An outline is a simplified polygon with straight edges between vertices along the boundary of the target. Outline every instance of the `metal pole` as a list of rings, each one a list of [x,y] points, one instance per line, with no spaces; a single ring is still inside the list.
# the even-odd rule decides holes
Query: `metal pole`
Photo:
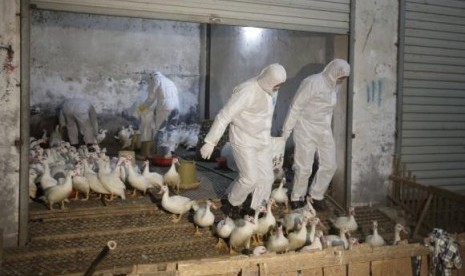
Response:
[[[109,252],[110,250],[114,250],[117,246],[117,243],[114,241],[108,241],[99,254],[92,263],[85,273],[84,276],[92,276],[97,266],[106,256]]]

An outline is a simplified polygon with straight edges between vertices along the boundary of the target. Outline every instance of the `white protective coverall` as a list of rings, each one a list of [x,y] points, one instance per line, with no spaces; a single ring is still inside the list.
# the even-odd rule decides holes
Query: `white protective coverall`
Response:
[[[308,77],[302,81],[292,103],[283,126],[283,137],[287,140],[293,130],[293,139],[295,144],[294,167],[295,174],[293,183],[293,189],[291,195],[291,201],[299,201],[304,199],[308,186],[308,180],[312,172],[312,168],[315,152],[318,152],[320,165],[309,193],[312,198],[318,200],[322,200],[332,178],[337,168],[335,146],[331,126],[333,111],[337,98],[337,80],[350,75],[350,66],[346,61],[339,59],[333,59],[324,69],[321,73],[315,74]]]
[[[272,116],[274,109],[274,102],[278,86],[286,80],[286,71],[280,64],[272,64],[262,70],[260,75],[236,86],[229,100],[216,117],[213,124],[205,138],[205,143],[201,150],[202,158],[209,158],[214,147],[222,136],[226,128],[230,123],[229,137],[232,150],[239,172],[239,176],[232,184],[228,197],[229,202],[234,206],[238,206],[242,204],[249,194],[253,192],[251,208],[256,209],[263,201],[269,198],[273,181],[271,137]]]
[[[71,144],[75,145],[79,144],[78,133],[78,127],[86,144],[96,144],[97,142],[96,136],[98,135],[98,124],[96,111],[91,103],[85,99],[78,99],[75,98],[71,99],[67,99],[62,103],[59,114],[60,127],[67,127],[68,136]]]
[[[156,112],[154,129],[156,144],[156,150],[158,154],[166,155],[175,150],[176,141],[175,132],[178,123],[179,115],[179,97],[176,85],[168,78],[158,71],[152,75],[148,82],[148,92],[147,99],[139,107],[139,112],[143,114],[155,103],[155,112]],[[146,121],[151,124],[149,116]]]

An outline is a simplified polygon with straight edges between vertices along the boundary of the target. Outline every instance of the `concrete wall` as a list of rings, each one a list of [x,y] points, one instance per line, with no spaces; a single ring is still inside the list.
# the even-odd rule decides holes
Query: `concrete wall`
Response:
[[[15,140],[20,138],[20,72],[19,68],[20,58],[20,17],[16,15],[20,11],[19,0],[4,0],[0,2],[0,119],[0,188],[0,226],[3,230],[3,234],[4,246],[14,246],[17,242],[18,231],[19,181],[19,151],[15,144]]]
[[[367,204],[381,202],[385,199],[388,185],[388,177],[392,171],[392,162],[395,146],[396,86],[398,9],[398,0],[379,1],[363,0],[357,0],[355,14],[355,43],[354,64],[353,132],[355,136],[352,145],[352,203],[357,204]]]
[[[53,111],[64,99],[74,97],[89,98],[103,119],[119,114],[130,107],[137,99],[145,96],[145,91],[138,91],[138,84],[143,73],[160,71],[173,80],[177,86],[180,93],[181,107],[181,116],[198,117],[197,111],[201,77],[200,60],[200,53],[202,49],[201,34],[202,25],[195,23],[153,20],[37,10],[33,10],[31,24],[31,106],[39,106],[42,110]],[[116,131],[120,125],[109,125],[111,121],[120,124],[119,120],[99,120],[103,127]]]

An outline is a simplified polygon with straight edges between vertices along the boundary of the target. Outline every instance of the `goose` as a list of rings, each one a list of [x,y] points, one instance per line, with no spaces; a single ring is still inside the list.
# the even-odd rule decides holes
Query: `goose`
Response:
[[[266,243],[266,247],[269,252],[283,253],[288,251],[289,241],[284,235],[282,225],[279,225],[275,234],[270,236],[270,237]]]
[[[195,212],[193,218],[196,228],[194,235],[195,235],[197,236],[203,234],[199,231],[199,227],[210,227],[213,225],[215,217],[210,208],[217,209],[217,207],[210,198],[209,198],[204,206],[198,206],[200,205],[194,203],[193,208]]]
[[[219,221],[216,226],[216,232],[218,237],[218,241],[215,247],[219,249],[223,248],[225,244],[224,240],[228,238],[235,227],[235,225],[234,220],[229,217],[230,216],[225,216],[223,220]]]
[[[373,234],[371,235],[366,236],[365,242],[369,244],[374,247],[377,247],[385,245],[385,242],[383,238],[378,232],[378,224],[376,220],[374,220],[372,224]]]
[[[288,203],[288,194],[287,196],[288,189],[283,187],[286,182],[286,178],[282,178],[278,188],[273,189],[271,193],[271,198],[277,203],[285,204],[285,211],[288,212],[289,212]]]
[[[145,162],[144,160],[144,169],[142,173],[143,176],[148,180],[152,187],[161,187],[164,183],[164,179],[162,175],[158,173],[154,172],[150,172],[149,167],[150,167],[149,162],[147,159]]]
[[[275,227],[276,223],[276,219],[273,214],[271,208],[274,203],[274,199],[270,198],[267,204],[266,215],[258,219],[258,228],[256,232],[258,242],[261,242],[263,237],[264,236],[272,229]]]
[[[253,227],[255,223],[254,218],[250,216],[246,215],[243,219],[239,219],[234,221],[235,222],[235,226],[230,235],[229,242],[229,250],[232,255],[234,251],[238,252],[239,249],[244,248],[249,251],[250,245],[250,241],[253,234]]]
[[[330,219],[335,228],[339,229],[346,228],[350,232],[356,231],[358,227],[357,223],[355,219],[355,210],[352,206],[349,209],[349,216],[342,216],[335,219]]]
[[[325,242],[324,238],[323,231],[319,230],[317,231],[316,231],[314,240],[313,241],[310,245],[304,246],[301,250],[300,248],[299,252],[306,252],[316,250],[322,250],[323,248],[323,243]]]
[[[400,232],[405,232],[403,233],[408,234],[408,232],[404,226],[402,225],[403,224],[397,223],[394,228],[395,232],[394,238],[393,245],[398,245],[401,240]]]
[[[296,231],[289,233],[288,238],[289,242],[288,249],[290,251],[294,251],[304,246],[305,246],[306,241],[307,237],[307,223],[309,219],[309,216],[305,215],[304,215],[302,219],[302,221],[300,225],[300,229]]]
[[[173,157],[171,166],[168,171],[164,174],[163,178],[164,184],[170,186],[170,187],[174,187],[176,192],[179,193],[179,187],[181,180],[180,176],[176,169],[176,166],[174,165],[178,164],[179,166],[179,160],[176,158],[174,158]]]
[[[195,202],[189,198],[177,195],[171,196],[169,195],[169,191],[168,186],[164,185],[161,188],[160,193],[163,194],[161,203],[163,208],[174,215],[172,220],[175,224],[179,222],[183,214],[187,213],[192,207]],[[176,219],[176,214],[178,216]]]
[[[346,236],[349,232],[348,228],[343,227],[345,228],[340,229],[339,235],[328,235],[324,237],[326,245],[326,247],[344,246],[344,249],[348,249],[349,244]]]

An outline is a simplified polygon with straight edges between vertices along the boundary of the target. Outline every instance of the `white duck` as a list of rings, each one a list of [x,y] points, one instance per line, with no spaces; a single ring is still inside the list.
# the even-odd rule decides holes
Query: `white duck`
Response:
[[[253,253],[254,256],[260,256],[265,254],[268,253],[268,252],[265,246],[258,246],[254,248]]]
[[[287,233],[288,233],[295,229],[295,228],[298,224],[302,222],[304,216],[311,218],[313,217],[313,215],[309,210],[303,209],[302,208],[301,212],[293,212],[297,210],[295,210],[289,214],[285,214],[282,220],[283,227],[285,228],[286,232]]]
[[[200,205],[194,203],[193,208],[195,212],[193,218],[196,228],[195,234],[193,234],[197,236],[202,234],[199,230],[199,227],[210,227],[213,225],[215,217],[210,208],[217,209],[217,207],[210,198],[209,198],[204,206],[198,206]]]
[[[374,220],[372,224],[373,234],[371,235],[366,236],[365,242],[369,244],[374,247],[377,247],[385,245],[385,242],[383,238],[378,232],[378,224],[376,220]]]
[[[123,149],[128,148],[132,143],[132,137],[134,133],[134,132],[131,125],[127,128],[123,126],[122,126],[117,136],[114,136],[115,139],[119,140],[122,146],[120,147]]]
[[[397,245],[401,240],[401,238],[400,233],[403,232],[406,234],[408,234],[408,232],[404,226],[402,224],[398,223],[397,223],[394,228],[395,232],[394,238],[393,245]]]
[[[110,193],[103,185],[98,177],[97,173],[91,169],[90,165],[86,159],[83,159],[82,162],[84,166],[84,177],[87,178],[89,185],[91,190],[101,195],[107,194],[111,194]]]
[[[317,232],[316,230],[315,236],[313,242],[309,245],[303,247],[299,252],[306,252],[316,250],[322,250],[323,248],[323,243],[325,242],[324,238],[323,231],[319,230]]]
[[[68,170],[65,180],[63,184],[58,185],[51,187],[50,187],[44,191],[44,196],[45,200],[48,204],[50,210],[53,210],[53,204],[56,203],[61,202],[61,209],[63,210],[65,209],[64,202],[66,198],[68,198],[72,191],[72,178],[75,174],[76,173],[73,170],[69,171]]]
[[[108,158],[103,158],[98,162],[100,169],[98,173],[98,177],[102,184],[110,193],[110,201],[112,201],[115,195],[121,197],[124,201],[126,198],[125,193],[126,187],[119,177],[119,168],[122,162],[122,159],[119,160],[115,168],[116,169],[111,170]]]
[[[150,172],[149,168],[150,166],[150,164],[148,160],[144,161],[144,169],[142,173],[143,176],[148,180],[152,187],[161,187],[164,183],[164,179],[162,175],[158,173],[154,172]]]
[[[287,196],[288,189],[283,187],[286,182],[286,178],[282,178],[278,188],[273,189],[271,193],[271,198],[277,203],[285,204],[286,210],[286,212],[289,212],[288,203],[288,194]]]
[[[40,161],[40,162],[43,167],[43,171],[42,175],[40,179],[40,185],[43,191],[44,191],[49,188],[57,185],[58,183],[58,181],[51,176],[50,171],[50,167],[47,158],[42,158]]]
[[[261,205],[255,210],[254,215],[254,222],[255,222],[253,226],[253,234],[252,236],[254,244],[258,244],[259,242],[258,237],[259,223],[258,225],[259,215],[262,213],[266,213],[267,211],[267,209],[262,205]]]
[[[272,212],[271,208],[274,203],[274,199],[270,198],[267,204],[267,206],[266,215],[258,219],[258,221],[257,238],[259,242],[262,241],[263,236],[264,236],[272,229],[276,226],[276,220]]]
[[[172,161],[172,163],[170,169],[163,175],[164,184],[170,186],[170,187],[174,187],[176,192],[179,193],[179,187],[181,180],[180,176],[176,169],[176,166],[174,165],[178,164],[179,166],[179,161],[177,158],[173,158]]]
[[[352,247],[359,244],[359,240],[355,237],[351,237],[348,239],[349,245],[348,250],[352,250],[354,248]]]
[[[186,197],[180,196],[179,195],[169,196],[169,191],[168,186],[164,185],[163,185],[161,189],[160,193],[163,193],[162,200],[162,207],[169,212],[173,213],[174,218],[177,214],[178,216],[179,217],[173,219],[172,221],[176,223],[179,222],[183,214],[187,213],[192,207],[195,201],[192,200]]]
[[[349,216],[342,216],[335,219],[330,219],[335,228],[339,229],[339,230],[343,228],[347,228],[349,232],[357,231],[358,225],[355,219],[355,209],[351,206],[349,209]]]
[[[317,233],[316,226],[320,225],[319,226],[325,229],[325,227],[322,223],[320,219],[317,217],[310,219],[310,229],[307,234],[307,237],[306,244],[310,244],[314,241],[316,233]]]
[[[142,191],[144,195],[146,194],[146,190],[152,187],[149,181],[142,175],[136,172],[133,166],[132,167],[131,159],[129,158],[125,160],[124,161],[124,165],[128,173],[128,183],[132,186],[134,190],[132,195],[135,196],[136,192],[136,190]]]
[[[275,234],[270,236],[270,237],[266,243],[266,247],[269,252],[283,253],[287,252],[289,244],[289,240],[285,237],[283,232],[282,225],[278,225],[277,229]]]
[[[109,130],[104,129],[100,129],[96,138],[97,142],[97,144],[100,144],[105,138],[108,131]]]
[[[218,241],[215,247],[219,249],[223,248],[225,243],[225,239],[229,238],[229,237],[235,226],[234,220],[229,217],[230,216],[225,216],[224,219],[217,223],[216,228],[216,232],[218,236]]]
[[[85,176],[84,178],[84,172],[81,164],[77,164],[75,168],[76,174],[72,179],[72,183],[73,187],[76,191],[75,199],[76,201],[79,197],[79,192],[85,194],[85,198],[81,200],[85,201],[89,199],[90,190],[90,186],[89,181]]]
[[[293,251],[298,249],[304,246],[306,242],[307,238],[307,223],[309,220],[309,216],[304,216],[301,223],[300,229],[296,231],[289,233],[288,238],[289,242],[288,249],[289,251]]]
[[[339,235],[328,235],[323,238],[325,238],[326,246],[327,247],[344,246],[344,249],[348,249],[349,244],[348,240],[346,236],[349,232],[350,231],[346,228],[341,228],[343,229],[340,229]]]
[[[36,170],[32,169],[29,169],[29,196],[31,199],[35,199],[36,198],[37,190],[37,186],[35,182],[37,178],[38,174],[37,174]]]
[[[235,221],[235,226],[230,236],[229,243],[229,250],[231,255],[234,251],[234,250],[238,252],[238,250],[244,248],[249,251],[250,245],[250,241],[253,234],[254,218],[250,216],[246,215],[243,219],[239,219]]]

